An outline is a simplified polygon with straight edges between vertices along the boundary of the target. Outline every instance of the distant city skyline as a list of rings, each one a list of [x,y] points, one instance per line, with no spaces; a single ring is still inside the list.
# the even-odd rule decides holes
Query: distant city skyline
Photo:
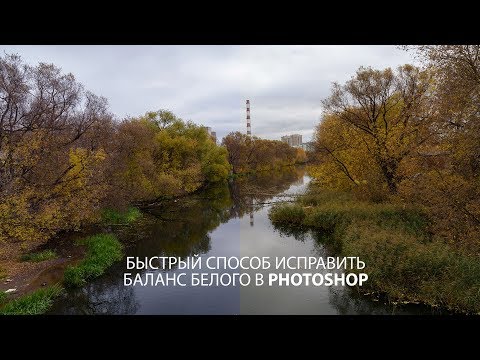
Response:
[[[52,46],[32,45],[10,46],[0,45],[0,52],[10,54],[15,53],[21,56],[31,65],[41,62],[53,63],[67,73],[71,72],[89,90],[108,99],[111,112],[120,120],[129,116],[139,116],[148,111],[167,109],[184,119],[212,128],[219,142],[228,133],[234,131],[246,132],[245,113],[245,100],[250,98],[252,135],[268,139],[280,139],[284,134],[293,133],[302,134],[304,143],[310,141],[314,128],[318,123],[322,114],[321,100],[329,95],[332,81],[344,82],[349,79],[361,65],[379,68],[394,67],[413,61],[409,54],[393,46],[226,46],[126,46]]]

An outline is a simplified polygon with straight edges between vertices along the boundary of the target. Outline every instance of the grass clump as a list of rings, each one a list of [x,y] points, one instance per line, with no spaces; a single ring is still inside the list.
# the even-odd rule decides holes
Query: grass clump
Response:
[[[7,295],[4,291],[0,291],[0,305],[5,302],[5,301],[7,297]]]
[[[30,294],[25,295],[9,302],[0,308],[0,315],[36,315],[45,313],[51,306],[55,297],[59,296],[62,292],[62,287],[58,285],[54,285],[47,288],[41,288]]]
[[[106,209],[102,211],[102,221],[107,224],[124,225],[130,224],[135,221],[141,217],[141,212],[138,208],[134,207],[130,207],[124,211],[120,211],[112,209]]]
[[[281,223],[286,225],[295,226],[297,227],[302,225],[302,223],[305,217],[305,212],[302,206],[297,204],[292,205],[290,204],[273,208],[270,213],[270,217],[274,223]]]
[[[392,301],[409,302],[420,302],[434,306],[441,306],[453,310],[471,313],[480,313],[480,263],[477,256],[464,254],[450,245],[436,239],[429,233],[428,218],[417,209],[392,203],[375,203],[356,200],[352,197],[341,194],[337,197],[328,192],[327,194],[308,194],[293,205],[282,205],[272,208],[269,214],[271,221],[280,228],[286,226],[315,229],[328,236],[331,247],[338,255],[358,257],[366,263],[366,268],[360,271],[368,273],[369,277],[362,290],[384,294]]]
[[[115,262],[122,258],[122,246],[114,234],[101,234],[89,237],[81,241],[82,244],[86,245],[87,249],[86,257],[78,265],[67,268],[64,275],[64,281],[67,286],[74,287],[79,287],[85,284],[87,280],[95,278],[103,274],[105,270]]]
[[[21,258],[22,261],[39,262],[48,260],[53,259],[57,257],[57,254],[52,250],[45,250],[38,252],[34,253],[24,254]]]

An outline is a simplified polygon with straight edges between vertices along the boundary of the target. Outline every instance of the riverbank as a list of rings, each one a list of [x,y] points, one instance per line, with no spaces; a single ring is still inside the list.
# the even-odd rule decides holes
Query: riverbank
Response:
[[[56,286],[62,284],[68,287],[82,286],[86,281],[102,274],[108,267],[121,258],[121,244],[113,234],[101,234],[112,227],[130,225],[141,217],[140,209],[130,207],[123,212],[107,209],[102,212],[102,217],[100,222],[78,233],[67,233],[61,234],[40,245],[29,243],[27,248],[24,243],[9,244],[8,248],[4,248],[0,260],[1,277],[0,282],[0,310],[14,308],[10,305],[19,303],[20,309],[37,310],[42,312],[46,311],[51,303],[51,298],[60,294]],[[31,305],[33,303],[41,304],[39,306]],[[29,306],[23,306],[24,302]],[[6,313],[15,313],[10,311]]]
[[[232,173],[228,176],[227,180],[235,180],[235,179],[247,177],[258,174],[262,174],[270,172],[280,172],[286,169],[292,169],[296,167],[306,166],[305,162],[298,163],[288,164],[274,166],[260,169],[251,169],[236,173]]]
[[[2,276],[0,279],[0,292],[4,292],[11,289],[8,296],[9,300],[12,300],[34,291],[43,286],[54,284],[63,278],[63,273],[67,267],[76,263],[84,257],[85,253],[85,247],[76,245],[75,241],[85,233],[70,233],[60,235],[42,244],[29,243],[28,247],[21,243],[13,244],[3,247],[0,259],[0,267],[2,270]],[[35,259],[37,254],[43,254],[47,252],[54,254],[54,256],[44,259]],[[34,260],[27,259],[32,256]]]
[[[278,173],[266,173],[238,179],[229,183],[218,183],[198,193],[161,204],[143,213],[142,219],[130,226],[112,227],[124,246],[124,256],[137,256],[141,258],[159,256],[187,257],[197,255],[206,259],[211,256],[238,256],[239,252],[246,256],[272,257],[311,256],[327,257],[333,255],[330,247],[317,237],[317,232],[310,231],[300,234],[286,234],[276,230],[268,218],[268,212],[273,202],[289,200],[303,195],[310,181],[302,167]],[[85,315],[108,314],[157,314],[322,314],[341,315],[368,314],[377,315],[404,314],[428,315],[446,312],[419,305],[393,305],[359,295],[355,289],[323,286],[250,286],[242,287],[240,299],[238,286],[191,286],[188,282],[186,287],[166,286],[124,286],[125,267],[123,262],[117,262],[104,275],[82,287],[65,289],[67,295],[58,297],[47,314],[81,314]],[[175,268],[171,270],[170,275],[178,274],[192,270]],[[139,272],[145,277],[143,270],[132,271],[132,276]]]
[[[350,194],[322,191],[312,186],[305,196],[300,197],[295,204],[277,206],[271,209],[269,216],[272,222],[279,228],[313,229],[320,232],[322,240],[338,255],[360,257],[366,264],[364,271],[369,275],[369,279],[360,291],[377,297],[382,296],[392,303],[420,303],[464,313],[480,313],[480,263],[477,257],[464,254],[450,245],[435,240],[430,232],[428,219],[416,208],[387,203],[373,203],[355,200]]]

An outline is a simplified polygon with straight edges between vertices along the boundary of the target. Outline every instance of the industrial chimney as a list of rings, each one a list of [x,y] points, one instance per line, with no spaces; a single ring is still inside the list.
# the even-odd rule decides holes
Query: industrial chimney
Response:
[[[247,129],[247,136],[251,136],[251,127],[250,110],[250,100],[246,100],[246,111]]]

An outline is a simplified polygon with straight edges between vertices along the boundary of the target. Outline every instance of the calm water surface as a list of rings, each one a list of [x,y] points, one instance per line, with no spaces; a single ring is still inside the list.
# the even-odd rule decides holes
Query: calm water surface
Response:
[[[115,231],[126,244],[126,256],[177,256],[184,257],[198,254],[204,258],[211,256],[270,256],[333,256],[322,243],[320,234],[312,232],[293,234],[288,234],[274,227],[268,219],[268,211],[274,202],[290,200],[289,194],[302,193],[310,180],[302,168],[292,168],[286,171],[267,173],[237,180],[229,184],[215,186],[197,194],[152,209],[133,227]],[[123,286],[123,274],[126,270],[124,260],[114,266],[103,276],[80,289],[70,291],[56,302],[50,313],[58,314],[333,314],[431,314],[432,310],[426,307],[413,305],[401,307],[383,304],[358,295],[355,290],[341,287],[308,286],[292,287],[209,287],[191,286],[183,287]],[[174,269],[169,272],[185,272],[185,270]]]

